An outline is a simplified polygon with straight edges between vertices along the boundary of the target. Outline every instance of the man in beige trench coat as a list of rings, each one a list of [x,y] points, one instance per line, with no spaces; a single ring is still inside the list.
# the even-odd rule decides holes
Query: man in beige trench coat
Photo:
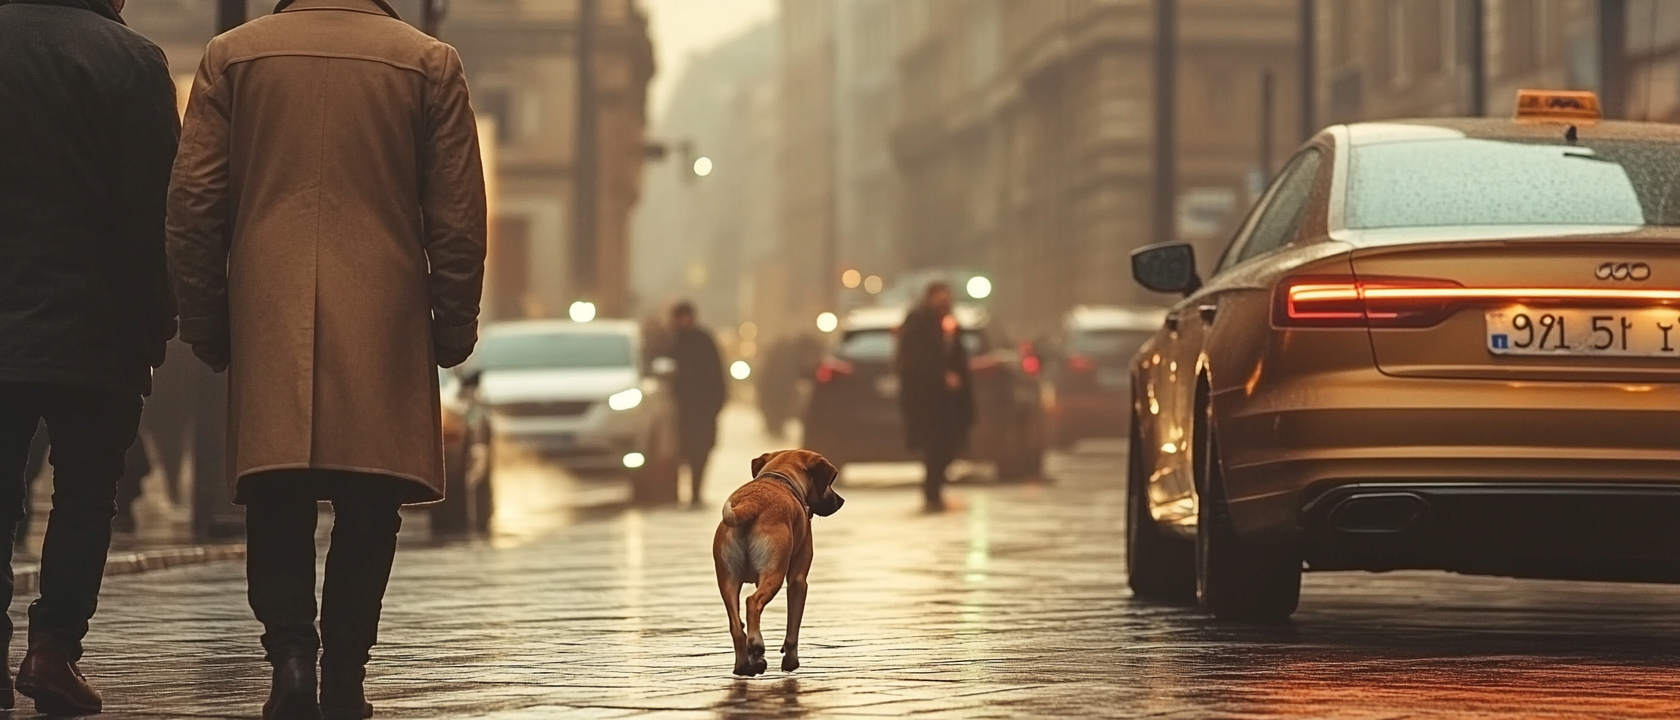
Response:
[[[476,341],[486,239],[486,199],[475,124],[461,63],[454,49],[407,26],[383,0],[282,0],[274,13],[211,40],[192,89],[169,197],[168,252],[181,314],[181,337],[206,364],[229,372],[229,454],[235,499],[247,508],[249,598],[275,675],[264,718],[371,718],[362,684],[395,551],[399,506],[442,498],[441,420],[435,368],[464,362]],[[332,501],[336,517],[316,629],[314,537],[317,500]]]

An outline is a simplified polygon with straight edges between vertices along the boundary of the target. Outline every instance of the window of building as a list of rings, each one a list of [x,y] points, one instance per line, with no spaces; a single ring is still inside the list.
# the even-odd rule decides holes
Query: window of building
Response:
[[[513,107],[513,97],[510,88],[493,87],[476,92],[473,102],[477,107],[479,113],[491,116],[496,120],[496,134],[498,143],[504,144],[513,142],[518,135],[514,132],[518,120],[512,115]]]

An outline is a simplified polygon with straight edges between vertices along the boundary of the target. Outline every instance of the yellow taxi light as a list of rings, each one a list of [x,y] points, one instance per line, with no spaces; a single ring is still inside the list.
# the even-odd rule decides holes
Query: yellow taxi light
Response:
[[[1601,105],[1596,93],[1588,91],[1540,90],[1518,90],[1515,119],[1534,121],[1595,121],[1602,118]]]

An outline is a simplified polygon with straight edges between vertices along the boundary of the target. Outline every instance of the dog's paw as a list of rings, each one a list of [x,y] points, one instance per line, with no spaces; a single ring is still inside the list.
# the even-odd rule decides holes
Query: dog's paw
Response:
[[[766,647],[761,639],[751,638],[748,643],[748,654],[750,658],[761,659],[766,655]]]
[[[800,663],[796,655],[787,655],[782,658],[781,667],[782,671],[787,672],[792,672],[796,670],[800,667]]]
[[[755,676],[760,675],[766,672],[768,667],[767,661],[764,657],[760,656],[749,661],[751,671],[750,675]]]
[[[734,675],[745,677],[750,677],[756,674],[752,670],[752,662],[748,662],[735,665],[733,672]]]

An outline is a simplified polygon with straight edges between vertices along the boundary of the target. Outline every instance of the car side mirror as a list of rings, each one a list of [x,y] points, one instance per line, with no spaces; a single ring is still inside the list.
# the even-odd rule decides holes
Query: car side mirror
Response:
[[[654,377],[663,378],[669,378],[675,375],[677,368],[677,364],[674,359],[667,357],[659,357],[652,360],[650,364],[650,372]]]
[[[1193,247],[1185,243],[1164,243],[1146,246],[1133,251],[1130,256],[1134,279],[1142,286],[1154,292],[1190,295],[1201,287],[1202,282],[1195,269],[1195,257]]]

